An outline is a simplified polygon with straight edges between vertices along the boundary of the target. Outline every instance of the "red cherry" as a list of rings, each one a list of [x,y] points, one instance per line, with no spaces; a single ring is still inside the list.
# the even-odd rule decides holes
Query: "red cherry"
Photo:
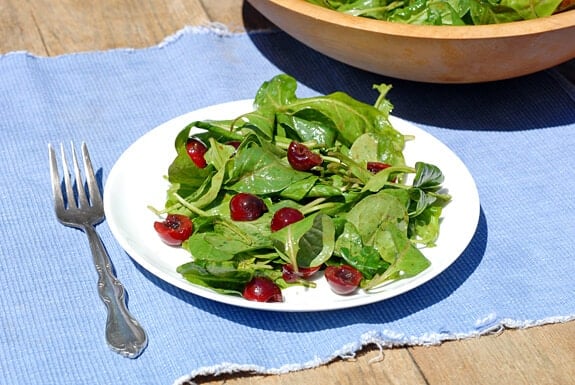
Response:
[[[325,270],[325,277],[331,288],[335,293],[343,295],[349,294],[356,290],[360,283],[363,277],[360,271],[348,265],[342,265],[340,266],[328,266]]]
[[[318,271],[320,270],[321,266],[309,267],[305,268],[299,267],[297,272],[295,272],[291,264],[283,264],[282,267],[282,277],[286,282],[290,283],[298,281],[300,279],[307,279],[314,275]]]
[[[198,168],[204,168],[208,165],[205,159],[205,153],[207,152],[207,148],[205,144],[198,139],[194,138],[189,138],[186,143],[186,149],[189,156],[191,160],[195,163]]]
[[[261,198],[249,193],[237,193],[230,201],[229,206],[231,219],[238,221],[251,221],[261,217],[264,213],[268,211],[267,207]]]
[[[293,141],[288,145],[287,156],[288,161],[292,168],[296,170],[303,171],[307,171],[318,165],[322,164],[322,159],[320,155],[311,151],[310,149],[303,144]]]
[[[237,150],[241,143],[241,141],[235,140],[230,140],[225,143],[226,145],[230,145],[234,147]]]
[[[245,287],[243,291],[243,297],[248,300],[252,301],[261,302],[282,302],[283,298],[281,290],[273,281],[268,278],[264,277],[254,277]]]
[[[295,222],[302,220],[304,216],[300,211],[294,208],[288,207],[283,207],[276,211],[273,216],[270,227],[272,232],[277,231],[286,226]]]
[[[376,174],[381,171],[390,167],[391,167],[391,165],[386,163],[380,162],[367,162],[367,167],[366,165],[367,170],[374,174]],[[390,180],[394,183],[397,182],[397,177],[395,177]]]
[[[162,241],[171,246],[180,246],[182,242],[189,238],[193,231],[193,223],[189,217],[179,214],[169,214],[163,222],[158,221],[154,222],[154,228],[162,240]]]
[[[367,162],[367,170],[375,174],[387,168],[392,167],[389,164],[381,162]]]

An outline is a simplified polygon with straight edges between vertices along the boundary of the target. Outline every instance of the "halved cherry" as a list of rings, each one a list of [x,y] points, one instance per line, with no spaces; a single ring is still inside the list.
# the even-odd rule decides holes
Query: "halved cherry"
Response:
[[[283,207],[276,211],[273,216],[270,226],[272,232],[277,231],[293,223],[304,219],[303,213],[297,209],[289,207]]]
[[[226,145],[230,145],[234,147],[237,150],[241,143],[241,141],[237,140],[230,140],[225,143]]]
[[[171,246],[179,246],[190,237],[193,231],[193,223],[189,217],[179,214],[169,214],[164,221],[158,221],[154,222],[154,228],[162,240],[162,241]]]
[[[231,220],[240,221],[252,221],[262,216],[268,209],[263,200],[255,195],[248,193],[238,193],[230,200],[229,204]]]
[[[375,174],[387,168],[391,167],[391,165],[383,162],[367,162],[367,170]]]
[[[282,302],[283,298],[281,290],[273,281],[268,278],[264,277],[254,277],[245,287],[242,294],[244,298],[251,301],[262,302]]]
[[[341,265],[339,266],[328,266],[325,270],[325,277],[331,288],[335,293],[343,295],[349,294],[356,290],[360,283],[363,277],[360,271],[348,265]]]
[[[318,165],[322,164],[322,159],[320,155],[311,151],[308,147],[301,143],[294,141],[292,141],[288,147],[287,153],[287,157],[288,161],[292,168],[296,170],[303,171],[307,171]]]
[[[282,267],[282,277],[286,282],[291,283],[296,282],[301,279],[308,279],[320,270],[321,266],[309,267],[298,267],[298,271],[296,272],[291,264],[283,264]]]
[[[391,167],[391,165],[383,162],[367,162],[367,166],[366,167],[371,173],[376,174],[381,171],[390,167]],[[390,182],[396,183],[397,181],[397,177],[393,177]]]
[[[207,151],[207,146],[203,142],[196,138],[192,138],[187,139],[186,146],[186,150],[191,160],[195,163],[198,168],[204,168],[208,165],[205,159],[205,154]]]

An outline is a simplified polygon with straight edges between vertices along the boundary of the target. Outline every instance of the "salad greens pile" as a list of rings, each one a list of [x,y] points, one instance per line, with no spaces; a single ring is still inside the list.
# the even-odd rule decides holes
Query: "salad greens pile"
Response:
[[[327,8],[348,14],[381,20],[405,23],[427,25],[470,25],[493,24],[532,19],[551,15],[574,7],[575,3],[569,0],[306,0],[309,2]]]
[[[410,139],[394,129],[388,118],[393,105],[385,98],[391,86],[376,85],[379,96],[373,106],[361,102],[342,92],[300,99],[296,95],[296,80],[283,73],[263,83],[255,96],[254,110],[230,120],[195,121],[186,126],[175,138],[176,156],[169,168],[167,177],[170,183],[165,206],[162,210],[153,209],[158,214],[184,214],[193,219],[194,233],[181,245],[193,255],[190,262],[179,266],[177,271],[190,282],[229,294],[241,294],[243,286],[255,276],[267,276],[282,288],[295,284],[313,286],[315,282],[305,280],[289,283],[282,278],[281,265],[290,264],[299,268],[345,264],[353,266],[363,274],[361,288],[368,290],[389,281],[415,276],[430,265],[419,247],[433,247],[438,236],[442,209],[450,200],[450,196],[442,191],[443,174],[437,166],[420,162],[412,166],[406,164],[403,153],[405,141]],[[229,200],[238,192],[254,193],[265,201],[268,211],[258,219],[246,222],[230,220]],[[322,157],[322,164],[309,171],[297,171],[286,161],[286,150],[291,140],[303,143]],[[305,215],[304,219],[274,232],[269,229],[273,213],[283,207],[297,208]],[[186,143],[191,134],[208,145],[206,154],[207,168],[198,168],[186,153]],[[372,161],[386,163],[389,167],[375,174],[367,170],[366,163]]]

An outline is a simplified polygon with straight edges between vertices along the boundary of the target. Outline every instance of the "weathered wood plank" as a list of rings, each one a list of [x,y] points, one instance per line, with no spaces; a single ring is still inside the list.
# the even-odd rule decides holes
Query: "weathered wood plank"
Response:
[[[497,385],[501,384],[528,385],[534,384],[543,385],[575,384],[575,322],[569,322],[525,329],[507,330],[499,334],[445,343],[439,346],[410,348],[411,353],[430,385],[453,385],[466,384]]]
[[[413,385],[426,385],[425,380],[407,349],[395,349],[380,351],[374,347],[370,347],[357,354],[354,358],[337,360],[329,364],[312,369],[280,375],[270,376],[243,374],[237,374],[212,377],[203,377],[193,380],[199,385],[290,385],[313,384],[348,385],[402,385],[406,384]]]

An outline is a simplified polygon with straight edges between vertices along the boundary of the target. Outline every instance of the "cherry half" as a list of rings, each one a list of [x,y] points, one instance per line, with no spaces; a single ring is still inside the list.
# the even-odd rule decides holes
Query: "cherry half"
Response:
[[[251,221],[259,218],[266,212],[268,211],[267,207],[261,198],[249,193],[238,193],[232,197],[229,203],[230,213],[231,219],[237,221]]]
[[[367,162],[367,167],[366,165],[367,170],[374,174],[376,174],[381,171],[391,167],[391,165],[386,163],[380,162]],[[391,182],[396,183],[397,181],[397,177],[391,178]]]
[[[273,216],[270,226],[272,232],[277,231],[293,223],[304,219],[303,213],[297,209],[289,207],[283,207],[276,211]]]
[[[287,158],[289,163],[293,169],[300,171],[307,171],[318,165],[322,164],[322,159],[320,155],[311,151],[308,147],[301,143],[294,141],[292,141],[288,147],[287,154]]]
[[[171,246],[179,246],[190,237],[193,231],[193,223],[189,217],[179,214],[169,214],[164,221],[158,221],[154,222],[154,228],[163,242]]]
[[[186,150],[190,158],[195,164],[198,168],[204,168],[208,165],[205,159],[205,154],[207,151],[207,146],[197,138],[189,138],[186,143]]]
[[[283,298],[281,290],[273,281],[268,278],[264,277],[254,277],[245,287],[242,294],[244,298],[251,301],[262,302],[282,302]]]
[[[241,143],[241,141],[237,140],[231,140],[224,143],[227,145],[233,146],[236,150],[238,149]]]
[[[367,162],[367,170],[374,174],[375,174],[387,168],[392,167],[389,164],[381,162]]]
[[[309,267],[304,268],[302,267],[298,267],[298,271],[296,272],[291,264],[283,264],[282,267],[282,277],[286,282],[291,283],[297,282],[301,279],[307,279],[314,275],[314,274],[320,270],[321,266]]]
[[[360,271],[348,265],[341,265],[339,266],[328,266],[325,270],[325,277],[331,288],[335,293],[343,295],[349,294],[356,290],[360,283],[363,277]]]

